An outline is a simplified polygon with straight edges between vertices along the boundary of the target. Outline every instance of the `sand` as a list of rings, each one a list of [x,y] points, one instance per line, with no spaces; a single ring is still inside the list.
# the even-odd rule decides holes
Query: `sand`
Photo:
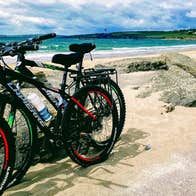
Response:
[[[180,53],[188,56],[196,60],[196,51],[192,50],[188,50],[190,51],[186,51],[180,52]]]
[[[117,142],[113,151],[109,159],[103,163],[86,168],[82,168],[74,163],[68,158],[63,159],[52,163],[38,164],[30,169],[22,182],[18,185],[6,191],[4,195],[12,195],[16,196],[31,195],[59,195],[88,196],[92,195],[99,196],[114,195],[118,196],[135,195],[196,195],[196,161],[195,157],[196,137],[196,109],[178,106],[172,112],[166,113],[165,108],[165,103],[159,101],[160,94],[156,93],[146,98],[136,98],[140,92],[140,88],[135,90],[135,86],[142,87],[149,84],[150,79],[156,74],[156,70],[148,72],[139,72],[119,75],[119,84],[123,91],[126,100],[127,112],[125,125],[121,139]],[[120,58],[114,58],[110,59],[97,59],[92,64],[97,64],[116,60]],[[196,59],[196,51],[183,51],[181,53]],[[145,150],[145,146],[149,144],[151,150]],[[90,63],[88,59],[86,63],[90,68]]]

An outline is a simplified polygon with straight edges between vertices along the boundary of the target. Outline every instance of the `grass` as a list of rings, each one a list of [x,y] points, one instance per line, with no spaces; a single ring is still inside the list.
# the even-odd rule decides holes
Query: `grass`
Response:
[[[117,39],[121,38],[134,39],[187,39],[191,40],[191,39],[195,40],[196,38],[196,29],[190,29],[188,30],[184,30],[166,31],[132,31],[122,32],[104,33],[91,34],[81,35],[69,36],[67,37],[76,38],[112,38]]]

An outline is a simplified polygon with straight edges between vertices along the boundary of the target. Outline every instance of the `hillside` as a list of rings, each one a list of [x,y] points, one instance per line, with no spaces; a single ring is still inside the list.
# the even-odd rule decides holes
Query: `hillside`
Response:
[[[103,33],[89,34],[79,35],[65,36],[63,37],[70,38],[78,38],[82,39],[91,38],[99,38],[118,39],[122,38],[129,39],[187,39],[189,40],[194,39],[195,41],[196,37],[196,29],[190,29],[188,30],[184,30],[166,31],[135,31],[119,32],[107,33]]]

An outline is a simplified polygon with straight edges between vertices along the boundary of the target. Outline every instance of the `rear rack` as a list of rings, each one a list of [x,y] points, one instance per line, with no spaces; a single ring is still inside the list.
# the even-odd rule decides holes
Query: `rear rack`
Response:
[[[87,69],[84,69],[82,73],[81,78],[83,78],[87,81],[89,81],[89,82],[93,80],[93,81],[98,80],[109,78],[112,76],[110,75],[115,75],[115,82],[118,83],[118,79],[117,70],[113,68],[91,68]],[[77,79],[78,75],[76,73],[72,74],[71,72],[70,77],[75,79],[76,77]]]
[[[93,75],[100,74],[104,74],[107,75],[105,74],[110,75],[117,74],[117,70],[113,68],[91,68],[87,69],[84,69],[83,73],[85,74],[83,75]]]

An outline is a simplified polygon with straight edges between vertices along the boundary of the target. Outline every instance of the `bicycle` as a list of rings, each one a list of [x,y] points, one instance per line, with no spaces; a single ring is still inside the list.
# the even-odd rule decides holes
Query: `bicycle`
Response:
[[[29,62],[25,57],[25,51],[38,50],[38,46],[42,40],[48,39],[54,37],[56,34],[48,34],[37,37],[18,43],[10,44],[2,46],[1,55],[1,59],[5,66],[0,68],[0,83],[6,90],[2,92],[2,96],[6,96],[1,101],[1,112],[4,113],[7,103],[11,108],[8,121],[11,127],[14,123],[16,111],[20,111],[29,124],[31,128],[28,128],[29,140],[23,147],[21,153],[25,152],[23,160],[24,160],[19,166],[14,168],[15,172],[10,181],[9,186],[17,183],[25,174],[32,162],[33,157],[39,150],[35,151],[37,145],[41,146],[38,141],[35,123],[44,134],[44,145],[46,149],[50,149],[54,150],[64,148],[72,160],[84,167],[101,162],[107,159],[115,144],[118,126],[117,123],[118,116],[117,109],[111,96],[107,91],[100,87],[96,86],[86,86],[78,90],[73,96],[65,92],[66,82],[66,69],[73,64],[77,63],[81,60],[81,56],[77,54],[73,55],[67,55],[67,64],[61,69],[64,73],[60,89],[49,86],[36,79],[31,71],[26,68]],[[57,113],[52,121],[48,124],[41,118],[39,113],[21,92],[20,87],[23,81],[35,86],[39,91],[49,102],[53,106]],[[9,68],[3,59],[3,56],[9,56],[9,55],[13,56],[17,55],[17,68],[15,71]],[[59,106],[59,102],[52,96],[51,92],[58,94],[68,103],[66,107],[63,104]],[[14,80],[18,80],[17,85],[15,85]]]
[[[124,96],[118,84],[118,81],[117,70],[113,68],[96,68],[98,69],[92,68],[88,69],[84,69],[83,64],[83,60],[85,53],[90,53],[95,47],[96,49],[96,45],[91,43],[84,43],[80,44],[71,44],[69,47],[70,51],[79,53],[83,56],[82,61],[78,63],[76,67],[78,72],[77,74],[70,74],[70,78],[71,76],[76,82],[76,89],[78,89],[80,85],[88,84],[98,85],[102,87],[108,91],[112,96],[114,99],[116,106],[117,104],[118,116],[118,131],[117,138],[119,138],[123,129],[125,121],[126,112],[126,108]],[[115,76],[115,80],[114,80],[110,77],[113,75]],[[55,59],[55,55],[52,60],[54,63]]]
[[[94,44],[90,43],[84,43],[82,44],[71,44],[69,47],[70,51],[75,52],[71,54],[70,54],[68,59],[68,56],[64,54],[57,54],[53,56],[52,61],[53,63],[58,64],[64,65],[68,60],[69,62],[69,58],[74,58],[75,56],[80,58],[79,62],[74,62],[75,65],[76,63],[76,70],[68,68],[66,70],[65,77],[67,80],[67,75],[69,72],[69,77],[73,79],[73,82],[66,86],[65,90],[70,94],[70,89],[74,88],[73,92],[77,92],[81,87],[82,86],[91,85],[95,85],[103,87],[106,90],[111,94],[114,99],[115,103],[117,107],[118,115],[118,129],[117,138],[119,138],[122,132],[124,126],[126,113],[126,109],[125,100],[122,92],[119,86],[118,85],[118,80],[117,73],[116,69],[112,68],[96,69],[93,68],[89,69],[84,69],[83,64],[83,60],[84,56],[86,53],[90,53],[96,46]],[[39,67],[44,68],[61,71],[65,70],[61,67],[47,63],[38,62],[29,60],[26,59],[26,64],[32,67]],[[115,75],[115,82],[111,77],[111,75]]]

